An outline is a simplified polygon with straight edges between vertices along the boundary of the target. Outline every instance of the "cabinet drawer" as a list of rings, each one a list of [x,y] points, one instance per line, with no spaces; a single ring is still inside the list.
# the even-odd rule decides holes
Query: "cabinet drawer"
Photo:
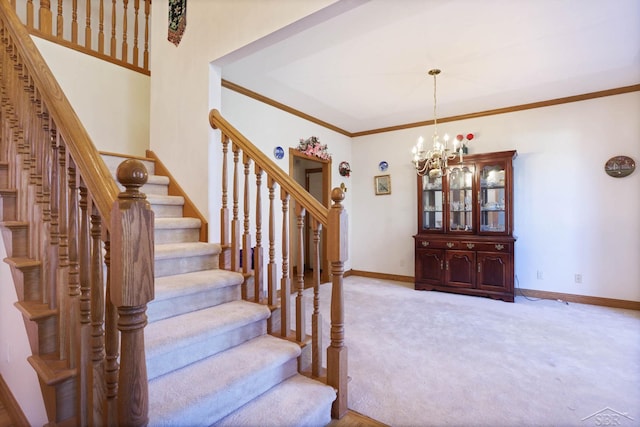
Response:
[[[449,241],[451,242],[436,240],[437,241],[425,239],[416,238],[416,249],[454,249],[459,248],[460,242]]]
[[[498,243],[494,242],[488,243],[482,242],[480,243],[476,242],[460,242],[460,249],[480,251],[510,253],[511,249],[511,245],[508,243]]]
[[[416,249],[437,249],[460,250],[466,250],[490,252],[510,253],[512,248],[510,243],[485,242],[449,240],[430,240],[426,238],[416,238],[415,245],[416,243]]]

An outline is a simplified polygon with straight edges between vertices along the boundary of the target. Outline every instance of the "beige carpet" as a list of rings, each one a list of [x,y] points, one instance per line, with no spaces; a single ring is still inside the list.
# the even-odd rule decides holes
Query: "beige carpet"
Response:
[[[606,420],[617,420],[618,425],[640,425],[640,312],[545,300],[533,301],[518,296],[514,304],[482,298],[436,292],[414,291],[411,284],[378,280],[352,276],[345,279],[346,341],[349,351],[349,408],[392,426],[582,426],[603,425]],[[320,286],[324,320],[328,332],[330,284]],[[312,288],[304,292],[311,297]],[[323,343],[330,343],[326,335]]]

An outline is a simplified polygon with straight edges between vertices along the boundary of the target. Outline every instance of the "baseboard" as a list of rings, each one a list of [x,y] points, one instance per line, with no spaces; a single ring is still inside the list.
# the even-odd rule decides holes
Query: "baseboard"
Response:
[[[27,419],[22,410],[15,399],[8,386],[5,382],[2,376],[0,374],[0,400],[4,405],[12,421],[15,426],[28,426],[30,425]]]
[[[553,292],[518,288],[516,291],[516,295],[521,295],[526,297],[556,300],[562,300],[568,302],[587,304],[616,308],[636,310],[640,310],[640,302],[634,301],[588,296],[572,294],[559,293]]]
[[[375,278],[384,280],[388,280],[404,282],[413,283],[416,279],[412,276],[405,276],[390,274],[383,273],[369,272],[351,269],[344,276],[349,276],[351,275],[364,277]]]
[[[516,295],[521,295],[526,297],[566,301],[570,302],[634,310],[640,310],[640,302],[636,301],[623,300],[571,294],[516,288]],[[345,277],[352,276],[357,276],[413,283],[416,279],[412,276],[405,276],[371,272],[356,270],[351,269],[345,273]]]

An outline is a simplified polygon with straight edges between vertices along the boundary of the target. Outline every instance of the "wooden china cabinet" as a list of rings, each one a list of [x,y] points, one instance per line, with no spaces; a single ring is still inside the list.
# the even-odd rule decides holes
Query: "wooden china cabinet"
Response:
[[[514,252],[515,238],[513,234],[513,160],[517,155],[516,151],[497,152],[463,156],[462,164],[457,158],[449,163],[449,172],[441,178],[417,176],[418,218],[418,232],[415,236],[415,290],[434,290],[489,297],[514,302]]]

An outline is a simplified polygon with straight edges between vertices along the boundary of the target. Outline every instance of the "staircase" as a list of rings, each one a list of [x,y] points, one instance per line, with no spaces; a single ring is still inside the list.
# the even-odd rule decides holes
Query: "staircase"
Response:
[[[267,320],[272,314],[267,306],[241,300],[242,274],[217,268],[221,245],[199,242],[200,219],[182,217],[184,197],[168,195],[169,177],[154,175],[154,161],[143,161],[149,173],[148,183],[141,188],[155,215],[154,233],[155,255],[155,299],[148,304],[147,314],[149,323],[145,329],[145,343],[149,389],[149,426],[207,426],[211,425],[232,426],[322,426],[331,422],[331,406],[337,394],[333,388],[299,374],[297,360],[301,353],[300,344],[267,335]],[[113,174],[124,158],[104,154],[103,159]]]
[[[221,193],[219,245],[206,243],[206,225],[195,218],[187,198],[172,196],[176,183],[155,175],[155,169],[168,173],[160,164],[148,163],[150,179],[139,162],[125,162],[118,175],[126,190],[119,188],[106,164],[9,2],[0,1],[0,225],[13,279],[31,350],[28,360],[37,374],[49,426],[128,425],[323,425],[347,412],[347,348],[345,344],[343,279],[347,250],[347,214],[342,203],[345,194],[337,187],[331,191],[332,206],[323,206],[213,109],[208,120],[220,136]],[[303,265],[304,234],[307,219],[313,235],[313,269],[316,274],[312,310],[306,311],[303,269],[298,269],[294,298],[290,273],[294,264]],[[323,328],[327,330],[320,311],[320,246],[326,248],[331,277],[330,344],[322,345]],[[284,243],[276,256],[276,241]],[[282,224],[276,236],[275,223]]]

